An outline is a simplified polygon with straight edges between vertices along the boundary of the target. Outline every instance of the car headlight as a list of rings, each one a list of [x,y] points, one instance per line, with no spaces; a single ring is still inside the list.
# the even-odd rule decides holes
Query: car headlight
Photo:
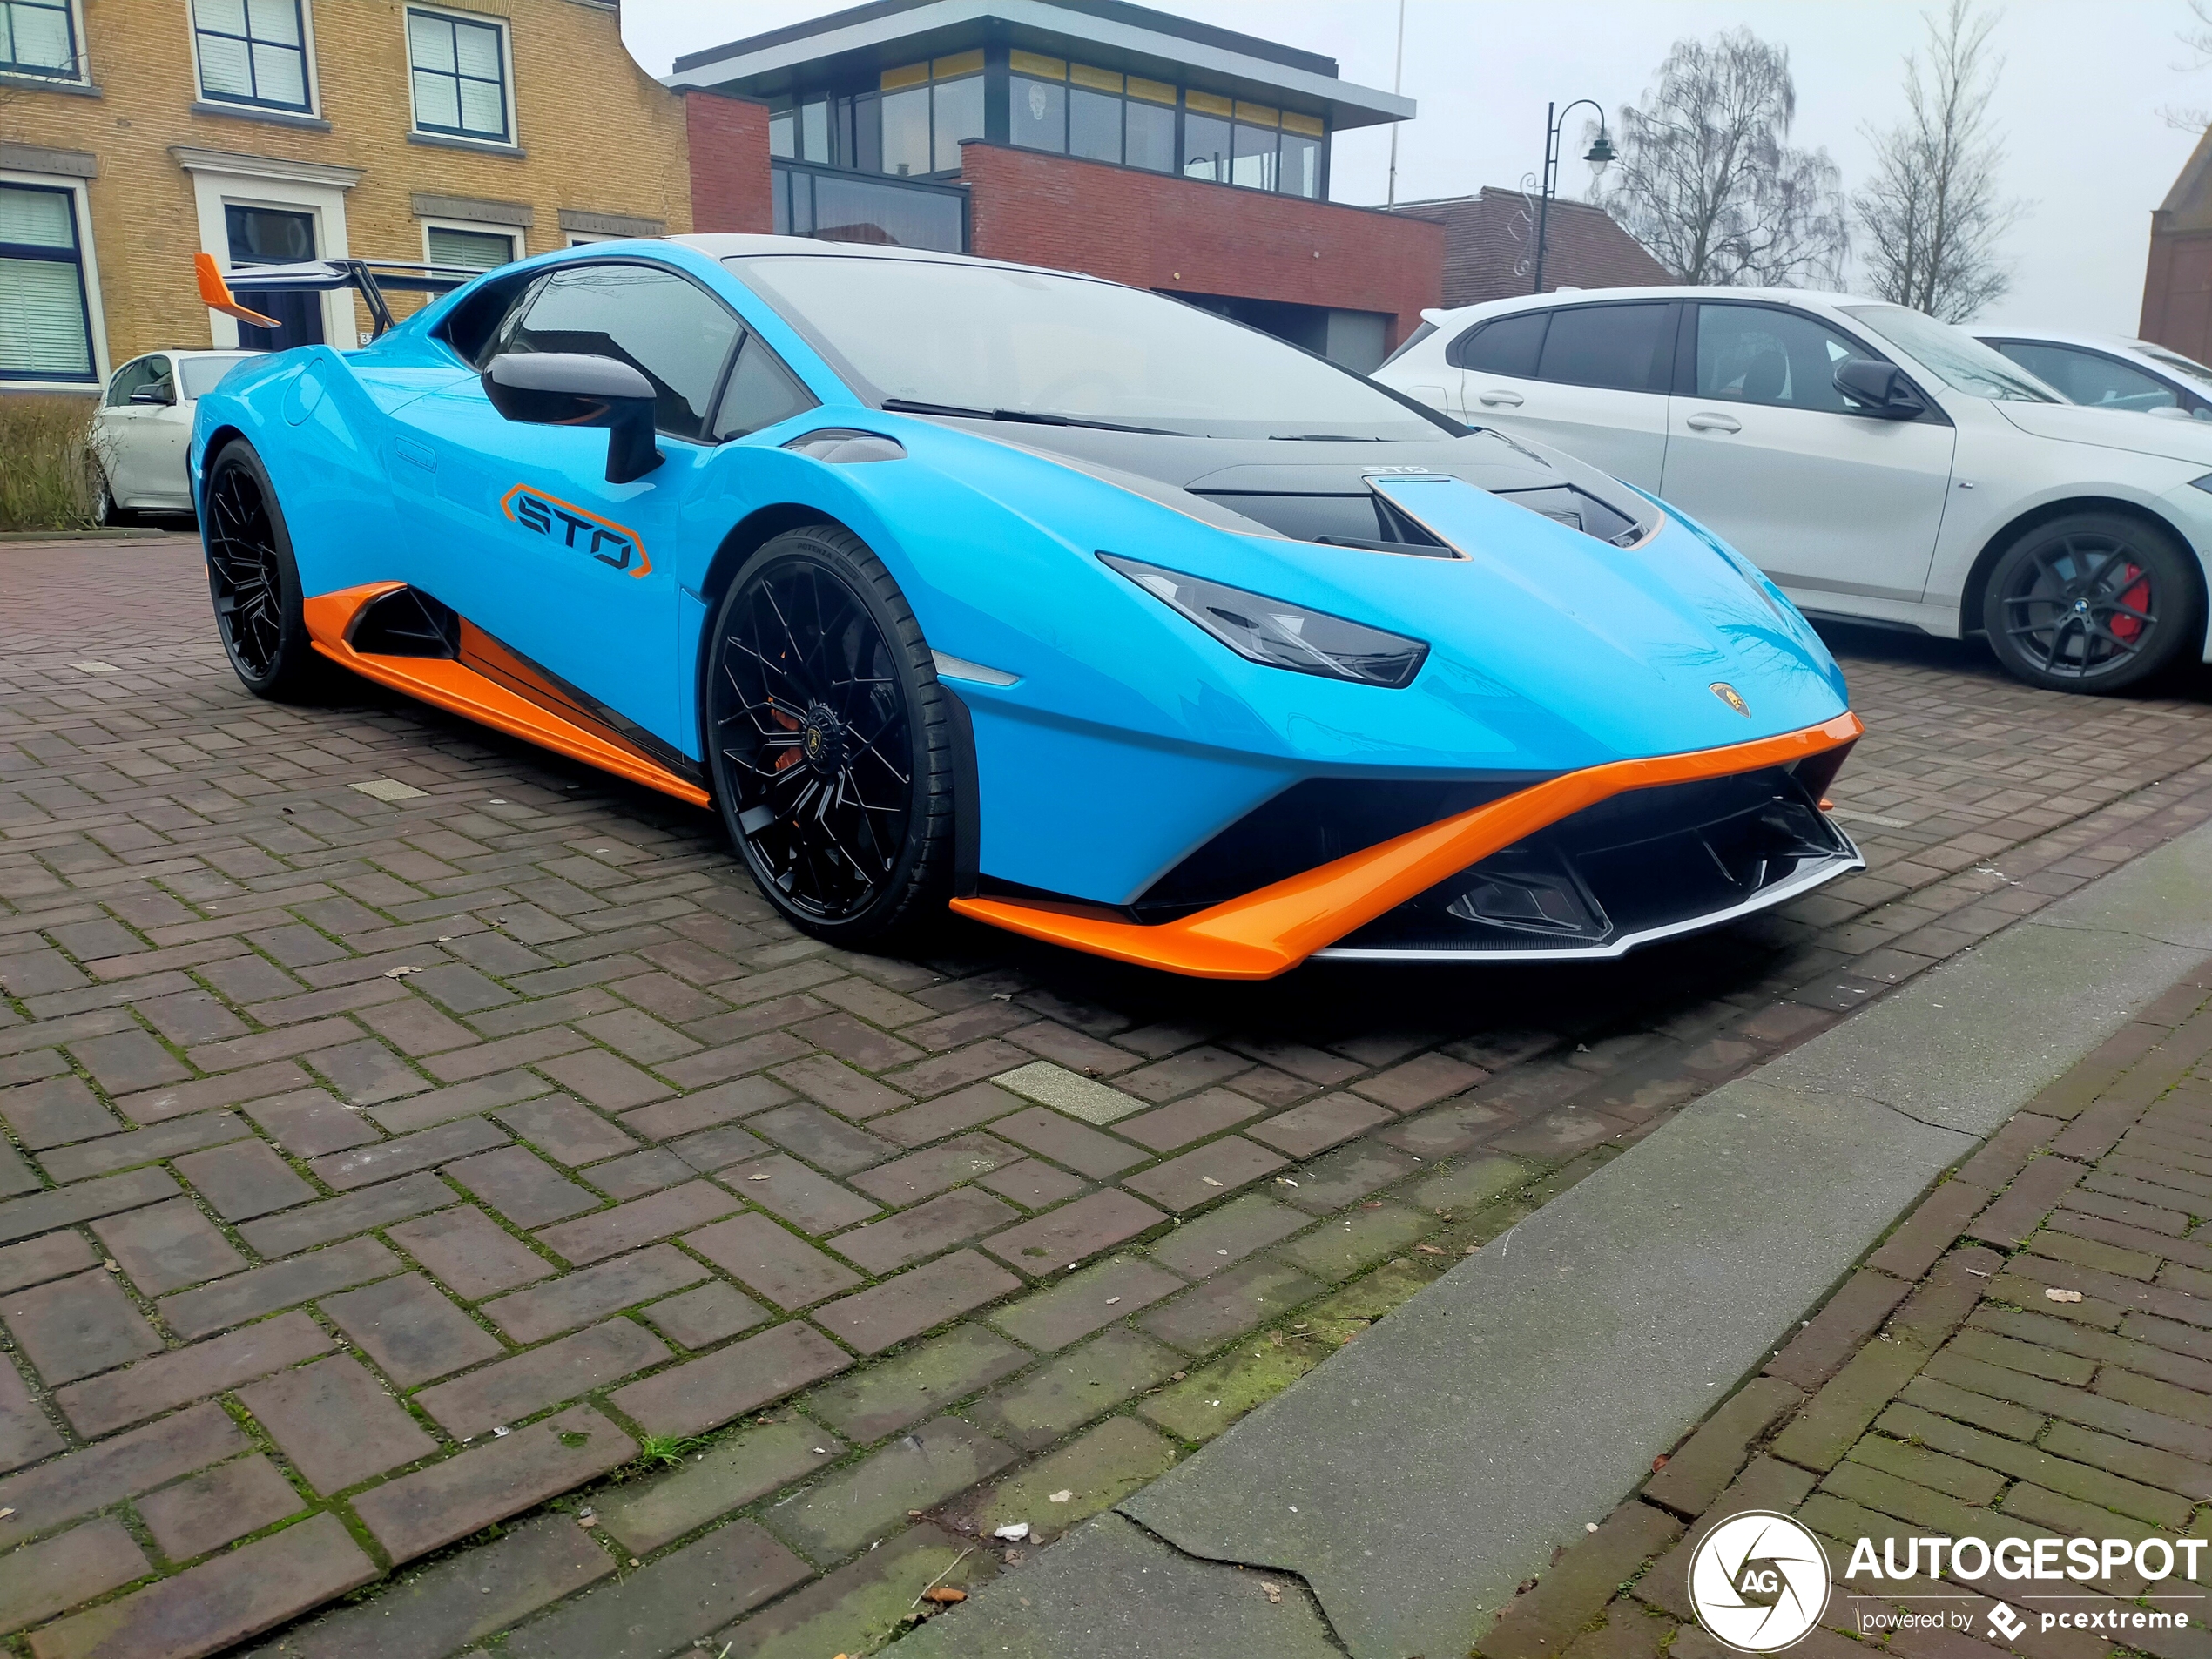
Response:
[[[1400,689],[1413,681],[1430,649],[1427,644],[1305,607],[1103,552],[1101,559],[1244,658],[1257,664],[1366,685]]]

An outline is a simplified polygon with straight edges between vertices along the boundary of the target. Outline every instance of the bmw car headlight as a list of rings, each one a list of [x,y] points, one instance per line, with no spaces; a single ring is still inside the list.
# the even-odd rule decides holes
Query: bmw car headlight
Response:
[[[1250,662],[1366,685],[1402,689],[1414,679],[1429,651],[1429,644],[1305,607],[1103,552],[1101,559]]]

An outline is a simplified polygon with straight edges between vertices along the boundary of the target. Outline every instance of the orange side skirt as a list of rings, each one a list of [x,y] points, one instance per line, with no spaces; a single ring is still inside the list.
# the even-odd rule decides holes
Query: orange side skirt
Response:
[[[305,599],[304,617],[315,650],[357,673],[460,715],[697,806],[710,806],[712,798],[697,785],[666,769],[644,753],[563,716],[545,704],[566,701],[549,686],[542,704],[455,659],[384,655],[355,651],[347,637],[354,618],[368,604],[406,584],[381,582]]]
[[[1848,712],[1819,725],[1769,738],[1689,753],[1619,761],[1568,773],[1170,923],[1153,926],[1096,918],[993,898],[955,899],[950,907],[958,914],[1029,936],[1124,961],[1199,977],[1254,980],[1277,976],[1345,934],[1492,853],[1603,799],[1630,790],[1785,765],[1855,741],[1865,728]]]

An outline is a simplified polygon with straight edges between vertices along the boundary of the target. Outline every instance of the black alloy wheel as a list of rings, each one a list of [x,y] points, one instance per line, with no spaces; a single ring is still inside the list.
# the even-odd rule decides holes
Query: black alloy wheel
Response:
[[[321,684],[324,661],[314,653],[305,625],[300,581],[286,524],[261,460],[246,441],[236,438],[224,447],[208,468],[200,520],[211,593],[219,633],[239,680],[258,697],[280,699],[298,696]]]
[[[2038,526],[2014,541],[1991,571],[1984,603],[1984,624],[1993,649],[2004,666],[2025,681],[2050,689],[2113,693],[2140,685],[2171,664],[2202,629],[2202,590],[2193,570],[2169,538],[2141,520],[2116,514],[2080,512]]]
[[[792,924],[818,937],[849,944],[878,939],[932,917],[950,892],[954,803],[948,694],[938,685],[927,645],[894,580],[863,543],[840,529],[819,524],[785,532],[759,549],[731,583],[707,643],[703,708],[714,790],[731,833],[765,895]]]

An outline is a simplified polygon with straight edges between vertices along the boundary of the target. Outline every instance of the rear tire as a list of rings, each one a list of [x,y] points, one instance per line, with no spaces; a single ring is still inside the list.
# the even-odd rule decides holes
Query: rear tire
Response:
[[[1993,651],[2007,671],[2033,685],[2066,691],[2111,694],[2134,688],[2171,667],[2203,637],[2202,591],[2195,563],[2168,533],[2132,516],[2101,511],[2069,514],[2022,533],[2000,556],[1986,584],[1982,621]]]
[[[120,528],[133,523],[135,516],[118,506],[104,469],[96,466],[93,516],[95,523],[101,528]]]
[[[293,547],[274,489],[258,455],[246,441],[239,437],[224,445],[207,469],[200,526],[219,634],[239,680],[256,696],[277,701],[301,700],[328,685],[326,659],[314,651],[304,621],[302,589]]]
[[[938,684],[930,650],[894,578],[860,539],[825,523],[799,527],[769,540],[745,563],[725,593],[704,648],[703,740],[718,803],[729,833],[765,896],[793,927],[840,946],[880,945],[937,922],[951,894],[954,850],[954,763],[948,694]]]

